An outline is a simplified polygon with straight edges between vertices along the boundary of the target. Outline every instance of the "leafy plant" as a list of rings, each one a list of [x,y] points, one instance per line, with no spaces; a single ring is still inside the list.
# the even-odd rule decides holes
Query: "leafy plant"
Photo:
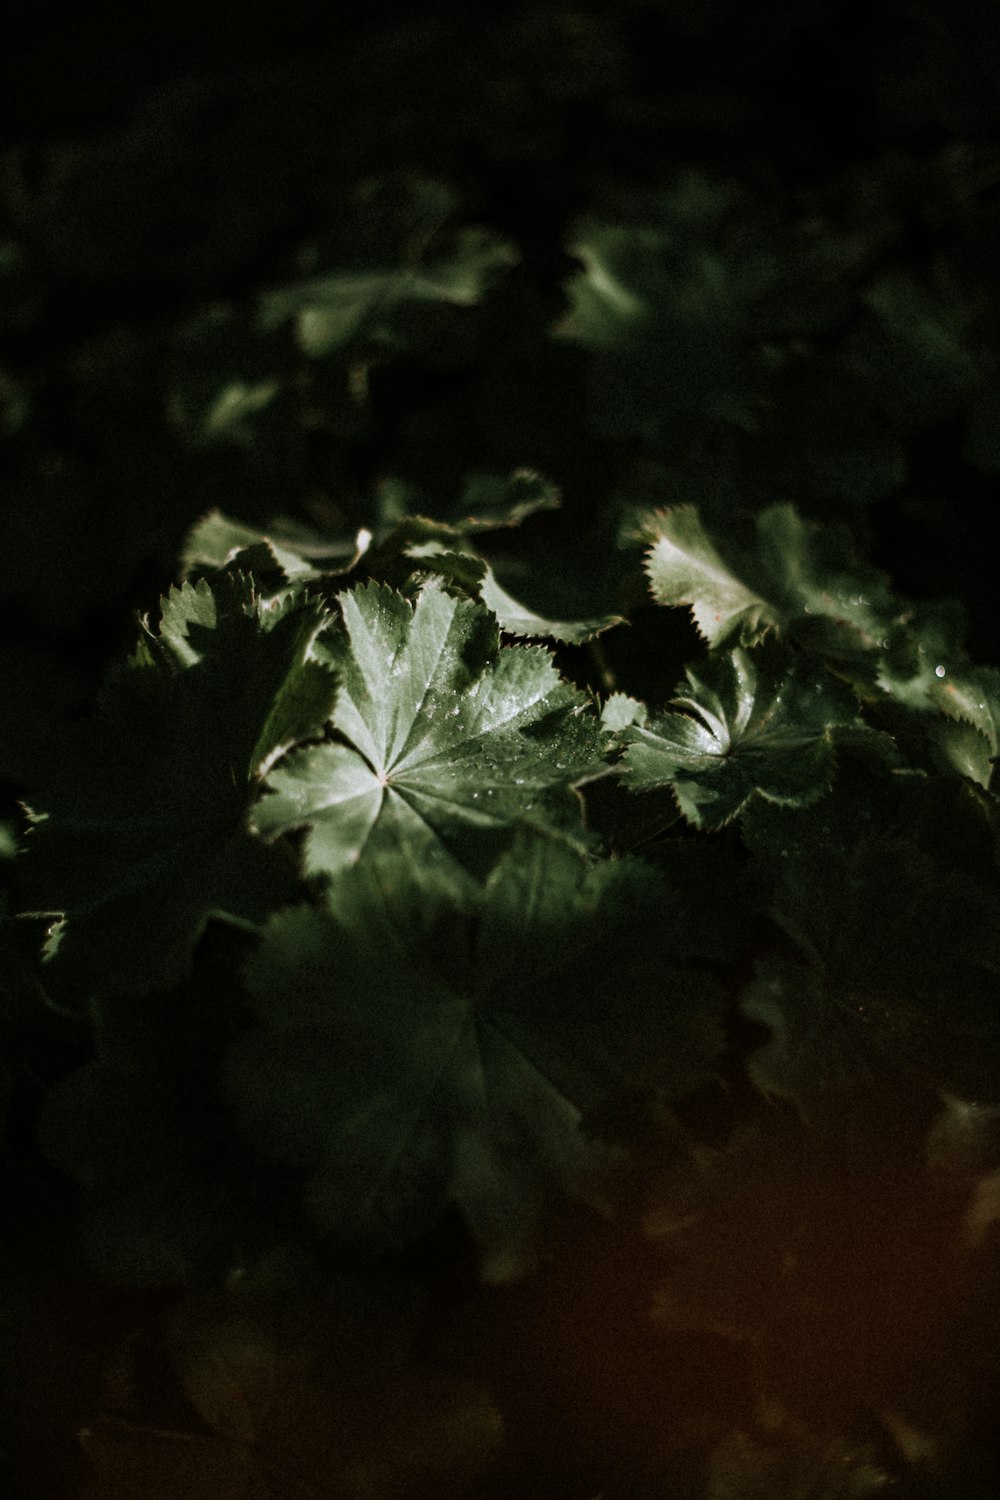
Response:
[[[939,147],[945,58],[892,59],[900,123],[817,167],[824,133],[776,60],[812,47],[813,12],[764,26],[726,3],[691,10],[636,1],[615,14],[544,5],[479,28],[420,21],[320,57],[170,84],[118,131],[12,150],[0,165],[0,321],[14,352],[0,370],[0,574],[11,633],[0,654],[7,704],[0,730],[0,1193],[9,1230],[0,1257],[0,1475],[28,1494],[494,1500],[509,1494],[616,1499],[993,1495],[1000,1199],[1000,671],[988,529],[996,468],[996,155],[978,136]],[[686,57],[704,46],[722,94],[686,87]],[[874,121],[879,60],[851,75]]]
[[[106,1270],[151,1282],[201,1275],[249,1241],[269,1245],[265,1215],[281,1204],[282,1233],[327,1256],[387,1256],[415,1247],[457,1210],[487,1283],[524,1275],[577,1201],[600,1215],[627,1214],[665,1193],[656,1165],[675,1158],[689,1101],[725,1080],[732,1065],[727,1029],[741,1015],[761,1032],[740,1065],[763,1100],[788,1101],[804,1122],[794,1148],[805,1163],[838,1161],[856,1124],[887,1092],[909,1120],[942,1090],[1000,1107],[992,1059],[1000,1042],[996,800],[992,791],[993,681],[948,642],[948,668],[904,670],[927,650],[921,617],[873,573],[850,572],[843,550],[787,508],[758,517],[759,550],[728,564],[693,510],[650,516],[645,566],[659,607],[687,606],[708,640],[664,713],[632,697],[571,687],[545,647],[512,644],[479,596],[480,573],[432,568],[406,525],[327,572],[301,548],[227,523],[214,565],[195,562],[224,523],[208,521],[188,550],[199,579],[176,587],[106,686],[96,716],[74,731],[74,755],[32,812],[17,888],[53,921],[40,974],[53,993],[90,1011],[99,1059],[52,1088],[42,1113],[45,1150],[82,1185],[90,1253]],[[734,930],[691,906],[685,886],[699,839],[722,838],[700,901],[735,900],[746,913]],[[643,858],[621,842],[633,806],[666,793],[676,813],[652,828]],[[778,1354],[756,1374],[763,1391],[787,1400]],[[739,1150],[769,1172],[750,1126],[744,1144],[721,1147],[723,1169]],[[688,1224],[670,1185],[653,1225]],[[744,1334],[693,1307],[694,1325],[740,1341]],[[684,1283],[668,1276],[665,1295],[675,1323]],[[965,758],[940,753],[957,731]],[[152,1120],[175,1120],[161,1146]],[[873,1407],[899,1402],[879,1385]],[[191,1232],[210,1213],[214,1233]]]

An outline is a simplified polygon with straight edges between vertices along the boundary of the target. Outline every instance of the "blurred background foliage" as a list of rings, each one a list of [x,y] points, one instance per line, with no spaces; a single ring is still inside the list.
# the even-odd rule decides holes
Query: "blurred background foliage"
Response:
[[[966,596],[980,656],[997,640],[996,598],[976,536],[994,496],[1000,453],[996,400],[999,97],[988,74],[989,23],[970,7],[897,6],[680,4],[498,6],[483,16],[456,5],[414,12],[386,3],[313,21],[308,6],[250,7],[225,28],[186,4],[145,20],[99,4],[80,16],[47,4],[17,7],[0,90],[6,115],[0,164],[0,419],[3,429],[0,583],[8,631],[28,638],[33,658],[4,661],[4,681],[46,681],[34,718],[50,717],[74,697],[66,669],[87,671],[166,577],[191,523],[214,505],[261,524],[279,512],[343,531],[372,523],[388,492],[407,486],[410,507],[444,511],[468,474],[534,466],[564,491],[566,530],[614,528],[630,507],[688,499],[723,513],[786,499],[818,514],[844,514],[903,587]],[[5,730],[0,771],[18,782],[33,748]]]

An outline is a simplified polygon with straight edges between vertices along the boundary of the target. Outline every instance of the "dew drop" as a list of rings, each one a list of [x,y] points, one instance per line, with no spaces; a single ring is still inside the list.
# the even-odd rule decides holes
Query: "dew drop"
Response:
[[[946,675],[946,668],[942,665],[937,665],[935,668],[935,676],[940,679]]]

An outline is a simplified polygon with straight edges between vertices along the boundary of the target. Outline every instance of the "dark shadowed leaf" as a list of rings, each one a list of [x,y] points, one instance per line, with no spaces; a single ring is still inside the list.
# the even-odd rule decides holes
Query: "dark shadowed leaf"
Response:
[[[721,1046],[715,983],[683,966],[684,939],[657,875],[639,862],[592,862],[562,839],[524,833],[496,866],[480,896],[459,908],[395,860],[370,858],[331,885],[328,910],[298,909],[274,917],[247,974],[261,1028],[235,1047],[228,1069],[228,1092],[255,1148],[308,1174],[307,1203],[320,1232],[348,1245],[388,1246],[419,1234],[450,1200],[458,1204],[478,1243],[485,1278],[504,1281],[529,1265],[540,1220],[553,1194],[607,1207],[621,1153],[587,1136],[586,1114],[625,1092],[675,1097],[707,1077]]]
[[[35,804],[23,873],[24,904],[64,916],[51,949],[54,971],[105,987],[165,983],[183,971],[208,914],[217,909],[255,920],[294,889],[289,866],[245,830],[246,811],[270,763],[296,741],[321,732],[335,698],[335,679],[328,665],[316,660],[311,649],[324,615],[316,604],[256,599],[251,582],[231,575],[211,586],[186,584],[166,597],[159,632],[143,637],[129,662],[109,680],[96,716],[68,734],[63,764],[46,797]]]

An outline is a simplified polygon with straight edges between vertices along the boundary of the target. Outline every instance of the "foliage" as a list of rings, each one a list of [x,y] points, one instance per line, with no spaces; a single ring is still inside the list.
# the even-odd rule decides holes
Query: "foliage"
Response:
[[[16,145],[0,161],[0,431],[3,720],[0,724],[0,1249],[0,1477],[25,1496],[457,1497],[801,1497],[994,1495],[1000,1194],[1000,668],[1000,628],[988,535],[999,469],[995,114],[918,4],[906,58],[865,46],[832,7],[629,5],[536,6],[488,21],[426,16],[350,38],[173,78],[97,128],[79,91],[52,103],[83,122]],[[790,81],[831,36],[869,133],[834,147],[824,104]]]

